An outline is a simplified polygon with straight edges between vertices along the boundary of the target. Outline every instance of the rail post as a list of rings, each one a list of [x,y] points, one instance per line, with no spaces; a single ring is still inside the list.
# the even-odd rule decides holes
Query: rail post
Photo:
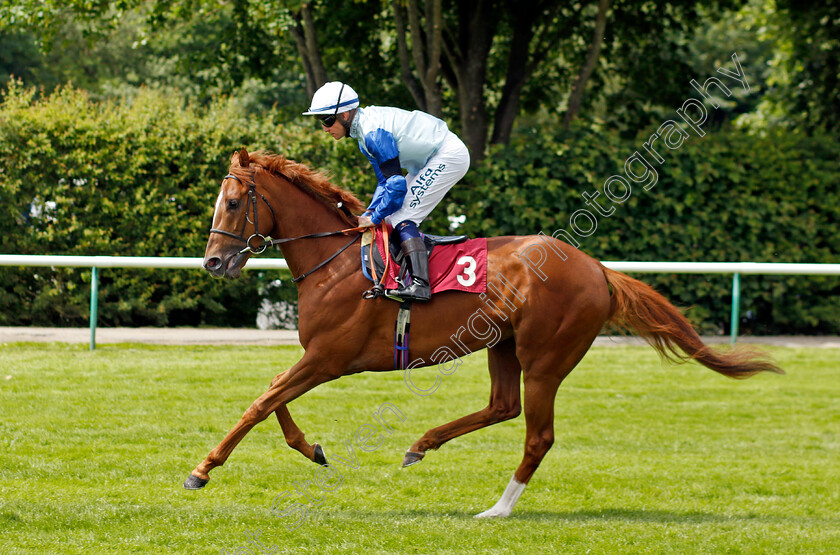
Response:
[[[731,345],[736,344],[739,328],[739,316],[740,294],[740,274],[736,272],[733,276],[732,295],[730,341]]]
[[[96,344],[95,338],[96,334],[98,307],[98,268],[93,265],[91,276],[91,288],[90,311],[90,350],[95,350]]]

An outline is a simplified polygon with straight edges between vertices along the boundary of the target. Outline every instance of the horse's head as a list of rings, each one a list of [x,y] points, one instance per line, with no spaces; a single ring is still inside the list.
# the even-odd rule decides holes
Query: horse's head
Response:
[[[275,224],[273,210],[263,195],[257,189],[254,170],[251,166],[249,153],[243,147],[241,151],[233,154],[227,176],[223,179],[220,192],[216,202],[212,226],[204,257],[204,268],[217,277],[238,278],[245,263],[252,252],[259,252],[264,239],[270,232]]]

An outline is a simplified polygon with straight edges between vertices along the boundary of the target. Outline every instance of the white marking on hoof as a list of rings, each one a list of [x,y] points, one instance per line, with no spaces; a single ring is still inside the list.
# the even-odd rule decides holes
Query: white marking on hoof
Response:
[[[503,517],[508,517],[511,513],[512,509],[499,506],[499,502],[491,508],[481,513],[477,514],[474,518],[482,518]]]
[[[511,479],[500,499],[493,507],[474,516],[476,518],[506,517],[510,515],[515,505],[525,488],[526,484],[518,482],[514,475]]]

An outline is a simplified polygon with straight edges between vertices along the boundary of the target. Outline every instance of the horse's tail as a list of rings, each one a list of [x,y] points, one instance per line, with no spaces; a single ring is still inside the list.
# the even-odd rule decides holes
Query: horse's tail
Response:
[[[785,374],[783,370],[759,352],[741,348],[727,352],[718,352],[705,345],[692,325],[673,304],[651,287],[622,273],[603,267],[606,278],[612,290],[609,322],[638,333],[665,358],[673,362],[684,362],[692,359],[717,372],[733,378],[744,379],[763,371]]]

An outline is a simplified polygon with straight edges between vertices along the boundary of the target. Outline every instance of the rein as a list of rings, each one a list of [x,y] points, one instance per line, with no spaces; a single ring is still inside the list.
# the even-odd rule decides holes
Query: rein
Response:
[[[209,233],[217,233],[231,237],[245,244],[247,246],[238,253],[243,254],[248,251],[252,254],[261,254],[270,246],[281,244],[303,239],[313,239],[345,234],[354,231],[359,233],[336,252],[313,268],[297,277],[293,277],[292,281],[296,283],[323,267],[347,249],[361,237],[361,231],[366,228],[359,227],[327,232],[322,232],[289,238],[274,238],[260,234],[258,224],[257,195],[261,198],[269,208],[272,214],[272,218],[276,223],[276,215],[274,209],[262,193],[257,192],[252,170],[251,172],[245,218],[242,225],[242,229],[238,235],[226,230],[211,228]],[[248,223],[254,224],[254,233],[245,239],[245,230]],[[232,174],[227,174],[224,179],[232,178],[241,183],[241,179]],[[262,242],[256,246],[252,246],[252,241],[256,238]],[[248,217],[253,206],[253,221]]]

